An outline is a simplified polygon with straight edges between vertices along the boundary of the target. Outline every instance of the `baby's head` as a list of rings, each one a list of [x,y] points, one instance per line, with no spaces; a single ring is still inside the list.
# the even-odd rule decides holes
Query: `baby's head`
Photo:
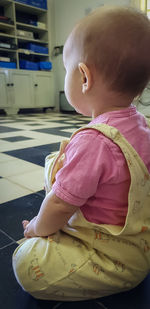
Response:
[[[94,83],[99,77],[109,91],[115,92],[123,96],[127,96],[132,99],[141,93],[150,79],[150,22],[146,16],[142,13],[130,8],[117,7],[109,8],[104,7],[95,11],[91,14],[80,21],[73,30],[66,43],[64,49],[64,62],[67,63],[69,61],[68,65],[69,71],[72,67],[72,73],[74,70],[74,74],[82,74],[82,85],[80,89],[84,93],[87,91],[92,90]],[[87,82],[89,77],[89,85]]]

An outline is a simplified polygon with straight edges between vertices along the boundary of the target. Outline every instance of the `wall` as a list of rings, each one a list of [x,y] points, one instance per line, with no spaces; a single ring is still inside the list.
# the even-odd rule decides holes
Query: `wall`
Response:
[[[86,15],[94,9],[103,5],[121,5],[125,6],[128,5],[139,6],[139,0],[111,0],[55,0],[47,0],[53,3],[52,9],[53,11],[50,18],[54,19],[53,20],[52,34],[54,39],[52,44],[51,49],[52,50],[54,46],[64,45],[66,39],[68,35],[78,20]],[[59,91],[64,90],[64,81],[65,73],[62,60],[62,55],[52,58],[53,63],[53,67],[55,79],[55,85],[56,97],[55,95],[57,109],[59,109]]]

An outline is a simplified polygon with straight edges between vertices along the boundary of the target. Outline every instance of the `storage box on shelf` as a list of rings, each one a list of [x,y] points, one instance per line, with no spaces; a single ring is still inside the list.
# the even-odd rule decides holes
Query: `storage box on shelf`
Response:
[[[35,6],[39,8],[47,9],[47,0],[28,0],[29,5]]]
[[[49,61],[37,61],[37,62],[25,60],[23,59],[19,61],[20,70],[21,69],[32,70],[36,70],[51,71],[52,67],[52,63]]]
[[[17,2],[23,3],[28,5],[33,6],[44,9],[47,9],[47,0],[14,0]]]
[[[48,54],[49,51],[47,47],[37,44],[29,43],[27,43],[26,46],[27,49],[32,51],[36,53],[47,54]]]
[[[12,69],[16,69],[16,63],[14,62],[8,62],[0,61],[0,68],[5,68]]]
[[[44,61],[40,61],[38,64],[39,66],[39,70],[46,70],[44,71],[48,70],[51,70],[52,68],[52,63],[47,61],[48,62]]]
[[[32,31],[28,31],[17,29],[17,35],[22,37],[26,37],[26,38],[30,39],[34,38],[33,33]]]
[[[20,69],[33,70],[38,70],[38,63],[30,61],[24,60],[20,60],[19,63]]]
[[[26,4],[28,4],[28,0],[14,0],[14,1]]]

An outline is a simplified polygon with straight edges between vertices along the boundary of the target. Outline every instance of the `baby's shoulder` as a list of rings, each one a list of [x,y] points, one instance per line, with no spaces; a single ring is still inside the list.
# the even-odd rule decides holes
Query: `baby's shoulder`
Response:
[[[86,143],[93,142],[101,143],[103,142],[107,144],[112,143],[112,141],[99,130],[95,128],[89,127],[87,126],[74,133],[71,139],[74,142],[82,142],[86,141]]]
[[[88,139],[99,137],[97,136],[102,136],[102,133],[98,130],[91,127],[87,127],[89,126],[81,128],[79,130],[74,133],[72,137],[81,138],[81,139],[84,138],[90,138]]]

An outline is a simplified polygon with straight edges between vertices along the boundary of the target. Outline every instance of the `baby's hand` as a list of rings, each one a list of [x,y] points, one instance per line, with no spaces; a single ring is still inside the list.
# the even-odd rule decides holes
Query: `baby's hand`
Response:
[[[31,221],[25,220],[22,221],[22,223],[24,230],[24,234],[25,238],[37,237],[37,236],[34,231],[34,226],[36,218],[35,216]]]

